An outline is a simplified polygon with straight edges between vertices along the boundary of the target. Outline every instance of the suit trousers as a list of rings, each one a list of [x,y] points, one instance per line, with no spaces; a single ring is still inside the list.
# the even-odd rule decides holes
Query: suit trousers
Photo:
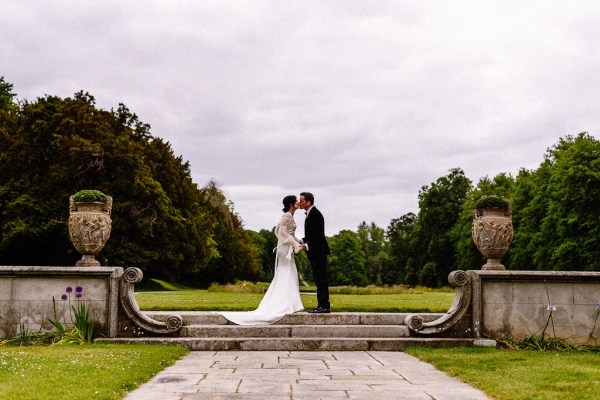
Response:
[[[318,306],[324,308],[330,309],[329,294],[328,265],[327,254],[319,254],[309,258],[313,272],[313,276],[317,289],[317,294]]]

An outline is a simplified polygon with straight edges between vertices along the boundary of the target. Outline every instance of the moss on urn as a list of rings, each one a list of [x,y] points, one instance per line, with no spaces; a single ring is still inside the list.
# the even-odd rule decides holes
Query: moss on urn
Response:
[[[99,202],[104,203],[108,200],[108,196],[98,190],[81,190],[73,195],[73,200],[77,203],[84,202],[88,203],[95,202]]]
[[[506,199],[500,196],[492,195],[484,195],[476,202],[475,207],[476,209],[495,208],[499,208],[506,209],[510,207],[510,202]]]

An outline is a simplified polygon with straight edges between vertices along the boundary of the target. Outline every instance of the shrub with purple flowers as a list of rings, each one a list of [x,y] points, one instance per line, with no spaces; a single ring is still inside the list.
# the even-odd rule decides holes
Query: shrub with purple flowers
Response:
[[[83,299],[84,294],[82,285],[75,287],[74,296],[75,305],[72,304],[71,296],[73,293],[73,287],[69,286],[65,289],[66,293],[62,294],[60,298],[63,303],[63,315],[66,319],[65,307],[68,307],[70,320],[73,325],[72,329],[67,331],[63,324],[57,316],[56,302],[53,296],[53,303],[54,319],[49,319],[49,321],[54,327],[60,335],[62,337],[60,341],[71,343],[91,343],[93,335],[94,323],[90,318],[89,312],[89,308]]]

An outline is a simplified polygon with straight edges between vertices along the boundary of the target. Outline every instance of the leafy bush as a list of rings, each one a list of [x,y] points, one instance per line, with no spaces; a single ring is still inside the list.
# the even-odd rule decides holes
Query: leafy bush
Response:
[[[479,209],[486,208],[508,208],[510,204],[509,201],[502,197],[494,195],[483,195],[476,203],[475,208]]]
[[[74,194],[73,197],[75,202],[105,202],[109,199],[105,194],[100,191],[96,190],[81,190]]]

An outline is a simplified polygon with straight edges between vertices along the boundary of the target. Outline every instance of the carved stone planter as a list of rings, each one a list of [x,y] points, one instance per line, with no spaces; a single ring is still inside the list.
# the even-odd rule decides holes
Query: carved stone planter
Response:
[[[70,198],[70,214],[68,222],[69,234],[74,247],[83,255],[81,260],[77,261],[76,266],[101,266],[95,257],[102,249],[106,243],[111,233],[111,220],[110,216],[112,207],[112,197],[108,196],[107,202],[75,202],[72,195]]]
[[[505,270],[505,267],[499,261],[502,256],[506,253],[513,239],[512,210],[510,206],[506,208],[485,208],[473,210],[472,236],[476,246],[481,253],[488,259],[486,264],[482,265],[482,270]]]

